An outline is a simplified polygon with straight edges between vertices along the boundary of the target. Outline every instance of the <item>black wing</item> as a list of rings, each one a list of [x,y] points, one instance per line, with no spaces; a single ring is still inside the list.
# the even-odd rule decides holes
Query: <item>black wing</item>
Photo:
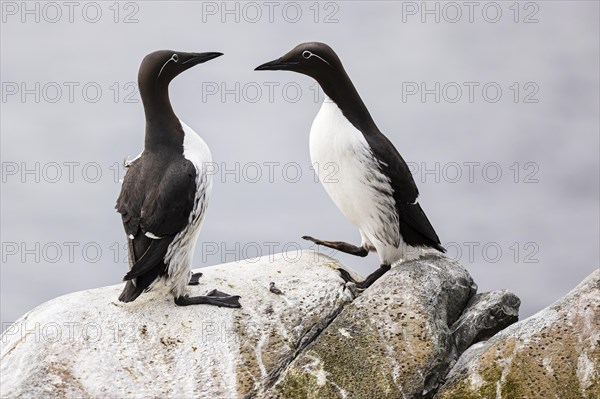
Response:
[[[130,268],[124,279],[129,280],[135,279],[135,285],[129,281],[120,299],[126,301],[133,300],[158,277],[165,273],[164,257],[170,244],[176,235],[186,227],[193,208],[196,191],[196,170],[190,161],[182,157],[169,163],[165,170],[161,170],[155,162],[142,158],[131,164],[124,180],[122,189],[115,208],[121,215],[125,231],[128,236]],[[155,239],[147,237],[146,233],[159,238]]]
[[[399,229],[404,241],[408,244],[414,246],[427,246],[445,252],[434,229],[417,201],[419,192],[408,166],[389,139],[377,130],[364,135],[374,155],[379,162],[379,166],[383,173],[390,178],[395,202],[400,221]]]

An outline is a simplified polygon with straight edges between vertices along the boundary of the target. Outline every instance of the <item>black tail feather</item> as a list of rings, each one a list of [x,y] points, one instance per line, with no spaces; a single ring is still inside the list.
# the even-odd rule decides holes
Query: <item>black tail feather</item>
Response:
[[[424,212],[418,203],[413,204],[403,203],[397,204],[400,220],[400,231],[405,242],[412,246],[424,246],[433,248],[443,253],[447,251],[441,244],[439,238]]]
[[[131,302],[135,300],[143,291],[143,289],[139,289],[132,281],[127,281],[125,287],[119,297],[119,301],[124,302]]]
[[[163,274],[164,270],[164,264],[161,268],[157,267],[151,270],[147,273],[139,277],[134,280],[127,281],[125,287],[123,291],[119,297],[119,300],[123,302],[132,302],[146,290],[153,283]]]
[[[130,270],[124,277],[125,281],[134,279],[152,271],[155,269],[164,270],[164,258],[168,248],[174,237],[168,237],[158,240],[153,240],[145,252],[135,263]]]

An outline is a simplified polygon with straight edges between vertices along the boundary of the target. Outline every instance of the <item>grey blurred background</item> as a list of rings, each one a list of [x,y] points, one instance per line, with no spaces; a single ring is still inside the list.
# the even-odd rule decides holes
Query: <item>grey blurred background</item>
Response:
[[[278,57],[302,41],[325,41],[336,50],[379,126],[413,168],[425,210],[449,252],[472,273],[481,291],[508,288],[522,299],[521,317],[529,316],[564,295],[599,265],[599,7],[596,1],[476,2],[472,9],[461,3],[428,2],[426,13],[421,2],[366,1],[245,3],[136,1],[132,2],[75,2],[74,8],[46,6],[43,2],[24,2],[2,2],[1,38],[1,138],[2,178],[1,203],[1,314],[2,328],[40,303],[66,293],[119,283],[127,268],[124,232],[113,207],[119,192],[123,158],[136,156],[143,146],[144,116],[135,84],[139,63],[145,54],[158,49],[225,52],[225,56],[187,71],[171,84],[171,99],[177,115],[206,139],[218,166],[213,195],[195,256],[195,268],[288,250],[292,260],[297,248],[312,248],[301,235],[359,243],[358,230],[338,212],[309,168],[308,132],[323,98],[309,78],[286,72],[253,72],[255,66]],[[366,276],[379,265],[374,253],[365,259],[332,254]],[[432,90],[424,98],[414,88]]]

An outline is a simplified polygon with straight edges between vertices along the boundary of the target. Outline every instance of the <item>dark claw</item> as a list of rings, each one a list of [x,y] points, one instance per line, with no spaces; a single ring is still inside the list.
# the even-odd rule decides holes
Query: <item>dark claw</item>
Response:
[[[302,236],[302,239],[313,242],[314,243],[318,245],[322,245],[323,244],[321,240],[316,239],[310,236]]]
[[[368,288],[383,275],[392,268],[388,265],[382,264],[377,270],[372,273],[364,280],[359,282],[355,282],[357,288],[361,290],[363,290]]]
[[[354,280],[350,274],[345,270],[339,267],[338,270],[342,278],[347,282],[353,282],[359,290],[363,290],[368,288],[378,279],[385,273],[390,270],[390,265],[381,265],[378,269],[369,275],[366,279],[362,281],[358,281]]]
[[[200,272],[196,273],[193,273],[188,284],[189,285],[199,285],[199,280],[200,278],[203,274]]]
[[[342,268],[339,268],[337,269],[340,274],[342,278],[345,282],[351,282],[356,283],[356,282],[349,272]]]

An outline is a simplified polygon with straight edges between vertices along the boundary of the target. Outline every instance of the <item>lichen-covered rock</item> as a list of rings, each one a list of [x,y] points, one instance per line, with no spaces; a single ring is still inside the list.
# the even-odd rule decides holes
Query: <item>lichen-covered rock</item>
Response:
[[[484,398],[488,399],[497,398],[558,398],[562,399],[581,398],[595,399],[600,397],[600,272],[596,270],[569,294],[551,306],[530,317],[503,330],[485,342],[474,345],[465,352],[451,371],[445,384],[435,397],[441,399],[462,398],[467,399]]]
[[[461,353],[473,344],[488,338],[517,321],[520,304],[520,299],[512,293],[506,290],[480,293],[472,297],[462,315],[452,327],[453,334],[457,347],[457,352]]]
[[[469,273],[457,263],[444,257],[432,256],[415,261],[407,262],[392,269],[344,309],[335,319],[290,365],[282,374],[276,384],[265,396],[289,399],[298,398],[410,398],[432,395],[456,355],[451,326],[460,316],[476,288]]]
[[[126,305],[117,301],[122,285],[74,293],[50,301],[31,311],[6,330],[2,337],[1,363],[0,367],[1,397],[129,397],[158,397],[239,398],[247,396],[273,381],[299,350],[317,335],[353,297],[335,269],[342,266],[331,258],[311,252],[268,257],[203,269],[199,286],[191,287],[191,295],[201,295],[214,288],[228,293],[241,295],[242,309],[229,309],[202,305],[176,308],[171,295],[161,290],[142,295],[137,301]],[[283,294],[277,295],[269,291],[269,282],[274,282]]]

